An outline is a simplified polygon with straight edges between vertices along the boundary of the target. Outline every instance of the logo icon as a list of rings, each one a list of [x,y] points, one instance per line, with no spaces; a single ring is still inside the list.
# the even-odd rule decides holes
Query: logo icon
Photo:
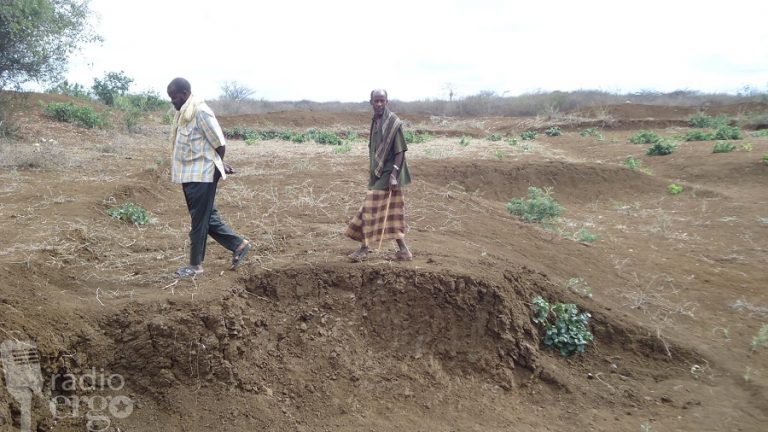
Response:
[[[0,346],[0,354],[5,374],[6,387],[11,396],[21,405],[21,411],[20,428],[21,432],[31,432],[31,411],[33,394],[42,398],[43,379],[40,366],[40,356],[35,343],[26,341],[6,340]]]

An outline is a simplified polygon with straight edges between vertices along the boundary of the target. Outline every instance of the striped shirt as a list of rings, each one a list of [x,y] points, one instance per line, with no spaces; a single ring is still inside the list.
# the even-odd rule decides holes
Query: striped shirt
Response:
[[[226,179],[223,162],[215,149],[226,144],[222,130],[212,111],[205,103],[201,103],[198,108],[194,120],[177,128],[172,158],[172,182],[177,183],[202,182],[207,183],[213,182],[216,168],[221,173],[222,179]]]

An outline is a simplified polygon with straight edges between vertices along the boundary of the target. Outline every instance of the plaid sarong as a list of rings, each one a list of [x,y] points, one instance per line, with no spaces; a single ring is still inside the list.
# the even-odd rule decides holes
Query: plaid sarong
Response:
[[[405,208],[403,190],[397,189],[392,191],[391,199],[389,196],[389,190],[369,190],[366,195],[364,203],[345,231],[345,236],[370,246],[377,246],[383,234],[383,241],[390,240],[404,239],[406,227],[405,220]],[[385,208],[389,197],[389,211]]]

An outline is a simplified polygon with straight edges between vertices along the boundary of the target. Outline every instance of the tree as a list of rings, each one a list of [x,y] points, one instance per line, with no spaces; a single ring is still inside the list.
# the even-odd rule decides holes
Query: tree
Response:
[[[1,0],[0,5],[0,90],[12,87],[18,87],[25,82],[31,81],[42,82],[54,82],[59,80],[66,69],[70,54],[81,48],[84,44],[102,40],[95,33],[88,20],[92,13],[89,7],[89,0]]]
[[[222,95],[223,99],[228,100],[239,102],[248,98],[255,93],[255,91],[245,86],[240,84],[236,81],[227,81],[221,84]]]
[[[123,71],[118,72],[110,72],[106,73],[103,79],[96,78],[92,87],[92,91],[95,97],[103,103],[109,106],[113,106],[117,96],[122,96],[126,94],[134,80],[131,78],[125,75]]]

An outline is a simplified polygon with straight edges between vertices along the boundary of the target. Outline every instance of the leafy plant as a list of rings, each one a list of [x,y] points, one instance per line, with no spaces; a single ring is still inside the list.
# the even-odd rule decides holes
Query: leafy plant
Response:
[[[592,289],[584,279],[580,277],[574,277],[569,279],[566,283],[566,288],[567,290],[588,298],[592,298]]]
[[[695,131],[691,131],[686,134],[684,138],[685,141],[706,141],[714,139],[714,134],[703,131],[697,130]]]
[[[736,146],[730,143],[723,141],[719,141],[714,145],[713,149],[713,153],[724,153],[733,152],[736,148]]]
[[[584,228],[581,228],[575,235],[576,239],[581,242],[590,244],[598,240],[599,236],[590,232]]]
[[[517,138],[511,137],[505,140],[506,143],[511,146],[517,146],[519,142],[518,142]]]
[[[752,132],[750,135],[753,137],[763,137],[768,136],[768,129],[763,129]]]
[[[548,128],[545,132],[546,135],[552,137],[559,136],[563,135],[559,127],[555,126]]]
[[[684,190],[683,186],[679,185],[675,183],[671,183],[667,188],[668,193],[673,194],[671,195],[676,195],[680,193]]]
[[[588,328],[588,322],[591,316],[588,312],[579,313],[577,305],[558,303],[551,305],[539,295],[532,300],[534,313],[533,322],[543,326],[545,332],[543,342],[545,346],[558,350],[564,357],[568,357],[578,352],[584,353],[587,345],[595,339]]]
[[[77,124],[83,127],[90,128],[104,127],[107,123],[102,114],[95,111],[90,107],[86,106],[78,106],[72,103],[60,103],[54,102],[48,104],[44,110],[44,115],[58,121]]]
[[[751,152],[753,149],[753,144],[751,143],[745,143],[740,146],[741,150],[743,150],[747,152]]]
[[[259,141],[258,139],[254,138],[248,138],[244,140],[245,144],[250,146],[253,145],[257,144]]]
[[[332,132],[321,130],[318,131],[313,129],[311,129],[306,133],[312,140],[319,144],[342,145],[343,141],[337,134]]]
[[[76,83],[70,83],[66,80],[64,80],[46,90],[46,93],[53,94],[58,94],[80,99],[91,99],[88,91],[85,87],[80,84]]]
[[[471,143],[471,142],[470,138],[466,136],[462,136],[460,140],[459,141],[459,145],[466,147],[470,145]]]
[[[528,188],[528,198],[513,198],[506,206],[507,211],[512,214],[521,218],[526,222],[533,223],[546,223],[550,221],[555,220],[561,215],[564,209],[555,199],[551,197],[551,188],[547,188],[541,189],[533,186]]]
[[[408,130],[404,132],[404,136],[406,143],[410,144],[415,143],[424,143],[430,141],[434,137],[428,133],[419,133]]]
[[[630,169],[635,170],[639,169],[641,167],[642,163],[641,161],[637,159],[633,156],[627,156],[624,161],[623,165]]]
[[[767,153],[763,155],[762,160],[762,161],[764,165],[768,165],[768,153]]]
[[[342,154],[349,153],[352,149],[352,145],[348,142],[341,145],[338,145],[333,148],[333,152],[336,154]]]
[[[659,140],[651,145],[646,152],[646,154],[651,156],[666,155],[673,153],[677,148],[677,144],[674,142],[666,140]]]
[[[753,337],[751,345],[752,350],[755,351],[759,348],[768,348],[768,324],[764,324],[760,329],[757,334]]]
[[[138,225],[144,225],[149,223],[149,219],[147,211],[141,207],[130,202],[126,202],[122,206],[108,209],[107,212],[110,217]]]
[[[712,117],[702,112],[697,112],[689,117],[688,122],[691,127],[696,128],[718,128],[722,126],[727,126],[730,122],[730,118],[722,113],[716,117]]]
[[[737,127],[722,125],[717,128],[714,134],[714,139],[723,140],[739,140],[743,138],[741,130]]]
[[[102,79],[95,78],[92,87],[92,92],[97,99],[106,105],[110,106],[114,105],[115,99],[118,96],[122,96],[126,94],[134,80],[131,78],[125,75],[123,71],[118,72],[107,72]]]
[[[494,152],[494,156],[498,159],[501,160],[505,157],[505,153],[501,150],[500,149],[496,149]]]
[[[629,142],[633,144],[655,144],[663,139],[655,133],[647,130],[643,130],[629,138]]]
[[[520,134],[520,138],[523,140],[535,140],[537,135],[537,131],[527,130],[529,131],[525,131]]]
[[[501,134],[492,133],[485,138],[489,141],[495,141],[493,142],[500,141],[504,138],[503,137]]]
[[[590,127],[592,128],[587,128],[583,130],[580,132],[580,136],[585,137],[596,137],[600,140],[602,140],[603,136],[601,132],[596,128],[594,127]]]

